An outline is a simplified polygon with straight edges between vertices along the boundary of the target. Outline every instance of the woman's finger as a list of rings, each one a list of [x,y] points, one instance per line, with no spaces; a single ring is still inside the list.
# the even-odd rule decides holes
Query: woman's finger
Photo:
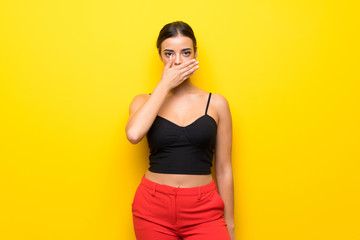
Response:
[[[166,63],[165,68],[167,69],[171,67],[171,59],[172,59],[170,55],[170,60]]]
[[[173,65],[173,59],[171,54],[168,68],[171,68]]]
[[[187,71],[191,70],[190,71],[195,67],[197,67],[195,66],[199,63],[197,62],[192,61],[194,62],[191,63],[187,66],[180,70],[181,73],[185,73],[186,75]]]
[[[178,70],[182,70],[190,65],[195,63],[195,59],[190,59],[192,60],[189,60],[182,64],[177,66],[175,66]]]
[[[187,71],[182,74],[185,79],[189,77],[195,73],[195,72],[199,67],[200,66],[196,66]]]

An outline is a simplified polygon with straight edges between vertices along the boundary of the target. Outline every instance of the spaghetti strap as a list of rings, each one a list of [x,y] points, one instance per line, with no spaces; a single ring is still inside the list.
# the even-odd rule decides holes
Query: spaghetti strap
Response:
[[[210,91],[209,95],[206,108],[205,115],[207,115],[207,112],[210,100],[211,96],[211,92]]]

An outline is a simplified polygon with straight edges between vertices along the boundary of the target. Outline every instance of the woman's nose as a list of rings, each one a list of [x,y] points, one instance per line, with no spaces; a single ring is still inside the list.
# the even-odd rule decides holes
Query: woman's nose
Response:
[[[182,62],[180,55],[177,55],[175,58],[174,64],[175,63],[176,65],[180,65]]]

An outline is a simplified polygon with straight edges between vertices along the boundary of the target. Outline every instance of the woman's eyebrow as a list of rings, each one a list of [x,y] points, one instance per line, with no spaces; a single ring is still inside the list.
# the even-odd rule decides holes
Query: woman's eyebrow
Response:
[[[163,50],[165,51],[174,52],[174,50],[166,49]],[[184,48],[186,49],[182,49],[181,51],[190,50],[192,49],[190,48]]]

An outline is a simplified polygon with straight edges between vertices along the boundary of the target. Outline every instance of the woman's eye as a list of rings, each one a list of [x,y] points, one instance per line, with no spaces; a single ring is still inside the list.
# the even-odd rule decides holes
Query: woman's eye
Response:
[[[166,51],[165,56],[169,57],[169,56],[173,54],[169,52],[167,52]],[[184,52],[185,55],[188,56],[192,53],[188,51],[189,52]]]

